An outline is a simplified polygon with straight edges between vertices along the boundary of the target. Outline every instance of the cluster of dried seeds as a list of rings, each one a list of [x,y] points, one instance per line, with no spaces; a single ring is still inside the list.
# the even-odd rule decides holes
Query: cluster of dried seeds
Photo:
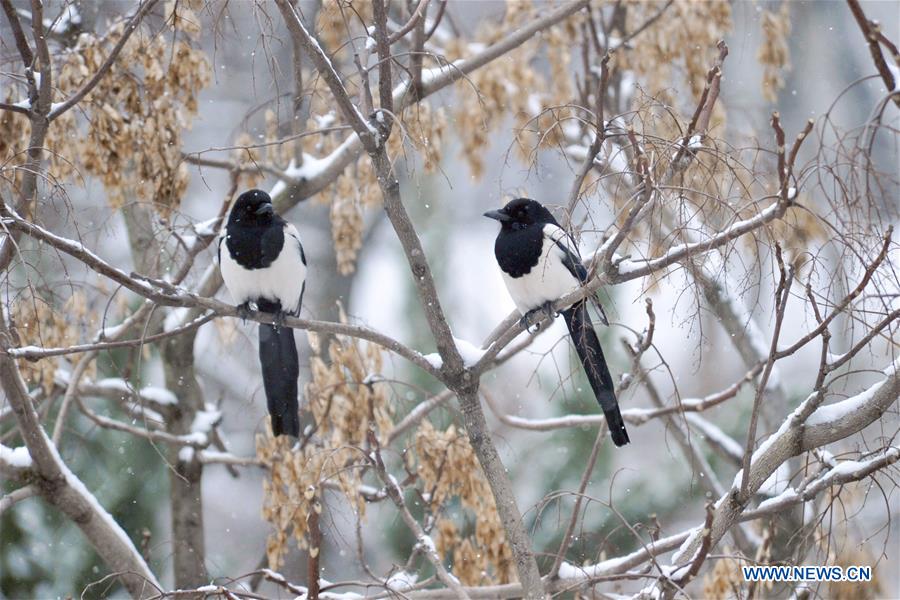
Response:
[[[309,337],[314,354],[310,362],[312,378],[306,388],[306,407],[316,425],[316,432],[300,449],[292,449],[285,437],[274,438],[267,434],[257,437],[257,455],[269,469],[269,479],[264,482],[264,496],[263,517],[274,526],[267,543],[267,554],[271,568],[279,568],[289,548],[289,541],[292,536],[301,549],[310,549],[317,537],[309,528],[311,511],[321,512],[321,492],[326,481],[337,486],[361,519],[365,513],[365,505],[359,492],[362,470],[370,463],[362,450],[367,444],[367,435],[370,427],[381,442],[386,443],[388,434],[393,424],[389,391],[386,384],[373,381],[372,374],[380,374],[382,366],[381,348],[355,339],[336,335],[328,344],[327,360],[320,353],[318,336],[310,332]]]
[[[762,95],[770,102],[776,102],[778,91],[783,88],[785,83],[782,75],[784,71],[790,68],[790,56],[788,40],[791,31],[790,12],[790,2],[783,2],[778,12],[763,10],[761,18],[763,41],[756,56],[763,67]]]

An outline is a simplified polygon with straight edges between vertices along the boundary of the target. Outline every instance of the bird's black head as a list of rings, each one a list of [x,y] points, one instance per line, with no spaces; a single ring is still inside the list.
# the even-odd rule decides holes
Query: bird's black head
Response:
[[[500,221],[503,229],[522,229],[534,225],[557,224],[555,219],[546,207],[534,200],[526,198],[518,198],[511,201],[501,209],[485,212],[484,216]]]
[[[250,225],[265,225],[271,223],[274,217],[274,210],[270,196],[264,191],[256,189],[252,189],[241,194],[235,203],[231,211],[229,219],[229,223],[240,223]]]

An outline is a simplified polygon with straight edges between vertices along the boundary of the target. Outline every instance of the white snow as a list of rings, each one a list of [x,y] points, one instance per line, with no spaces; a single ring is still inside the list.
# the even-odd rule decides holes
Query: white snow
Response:
[[[693,560],[683,565],[664,565],[660,568],[662,575],[670,579],[679,579],[688,571]]]
[[[286,582],[284,576],[279,573],[268,568],[263,568],[262,571],[266,577],[274,581],[279,582]]]
[[[900,448],[895,446],[887,449],[883,455],[879,455],[872,459],[865,461],[848,460],[839,462],[822,477],[823,480],[829,480],[839,476],[844,477],[848,477],[858,476],[865,472],[872,463],[883,458],[896,459],[900,453]]]
[[[830,479],[839,476],[851,476],[864,470],[866,463],[852,460],[848,460],[840,462],[825,475]]]
[[[603,145],[601,149],[605,155],[611,172],[616,173],[628,173],[629,167],[627,157],[623,149],[610,141],[606,141]]]
[[[193,224],[193,228],[196,234],[200,236],[209,236],[217,234],[217,227],[220,222],[220,218],[218,216],[207,220]]]
[[[527,105],[529,114],[533,115],[537,115],[541,113],[543,109],[543,105],[540,96],[537,94],[533,93],[528,95],[527,101]]]
[[[561,126],[565,139],[572,141],[577,141],[582,135],[582,128],[578,123],[572,120],[567,120],[562,122]],[[529,96],[529,104],[533,99],[531,98],[537,95],[533,94]]]
[[[435,80],[445,74],[448,74],[459,71],[461,66],[465,63],[465,59],[458,59],[450,63],[444,64],[431,68],[422,70],[421,81],[423,86],[428,86]]]
[[[217,410],[215,406],[211,404],[206,404],[205,409],[197,412],[191,426],[191,430],[192,434],[207,434],[216,425],[221,421],[222,417],[221,411]]]
[[[845,400],[833,404],[821,406],[809,416],[806,422],[809,426],[821,425],[829,423],[836,423],[846,418],[850,415],[864,408],[872,399],[877,392],[884,384],[886,380],[882,380],[873,385],[862,392]],[[900,362],[900,358],[885,370],[885,375],[894,376]]]
[[[423,357],[432,367],[438,370],[442,368],[443,364],[443,360],[438,353],[429,353]]]
[[[178,403],[178,400],[174,393],[167,389],[153,386],[146,386],[139,391],[139,395],[146,400],[162,405],[174,405]]]
[[[645,551],[643,547],[629,554],[606,560],[592,565],[578,566],[565,562],[561,563],[559,574],[561,579],[569,581],[581,581],[624,572],[633,565],[635,561],[641,562]],[[683,539],[682,547],[686,544],[694,530],[689,530],[659,540],[655,542],[661,546],[666,547]]]
[[[400,571],[390,576],[386,581],[386,585],[393,590],[400,592],[412,589],[418,581],[418,577],[416,573],[412,573],[405,571]]]
[[[453,339],[466,367],[470,367],[476,364],[482,358],[486,351],[478,347],[477,345],[462,339],[454,337]]]
[[[4,463],[14,468],[24,469],[32,467],[33,462],[28,449],[25,445],[13,448],[0,444],[0,462]]]
[[[793,488],[789,487],[777,496],[768,499],[759,504],[758,509],[761,510],[767,510],[775,507],[786,506],[793,504],[795,500],[799,497],[797,491]]]
[[[294,181],[314,179],[329,168],[338,161],[340,156],[346,151],[346,146],[356,143],[357,138],[351,135],[336,149],[324,158],[318,158],[312,155],[303,153],[303,164],[298,167],[293,159],[284,172],[290,179]],[[269,193],[271,197],[275,198],[285,191],[289,182],[279,180],[271,189]]]
[[[567,580],[577,580],[585,577],[585,567],[578,567],[567,562],[563,561],[560,565],[558,573],[560,579]]]
[[[817,455],[820,461],[829,466],[833,467],[837,465],[834,455],[829,451],[823,448],[817,450]]]

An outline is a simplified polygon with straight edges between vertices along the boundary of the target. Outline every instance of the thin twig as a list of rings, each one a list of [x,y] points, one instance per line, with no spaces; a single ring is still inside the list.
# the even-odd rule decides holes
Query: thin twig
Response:
[[[585,497],[584,493],[590,480],[601,447],[607,432],[606,424],[599,426],[596,438],[580,481],[578,490],[575,496],[575,502],[570,519],[551,568],[546,577],[551,580],[557,577],[559,570],[572,539],[581,510],[581,506]]]
[[[775,295],[777,302],[775,315],[776,319],[768,357],[762,375],[758,384],[750,417],[745,451],[742,466],[742,473],[739,496],[740,502],[745,502],[749,498],[748,491],[750,471],[750,465],[756,443],[756,432],[760,409],[765,390],[776,359],[778,342],[786,312],[787,302],[790,295],[794,274],[792,266],[785,266],[782,260],[781,247],[776,243],[775,252],[780,272],[780,279]]]
[[[412,515],[406,505],[403,495],[394,478],[387,473],[382,457],[380,444],[373,430],[369,428],[367,438],[373,454],[371,461],[389,496],[397,508],[405,524],[413,534],[424,555],[435,569],[439,579],[456,594],[458,598],[468,599],[469,595],[462,587],[457,578],[448,572],[436,550],[433,540],[427,535],[420,524]]]

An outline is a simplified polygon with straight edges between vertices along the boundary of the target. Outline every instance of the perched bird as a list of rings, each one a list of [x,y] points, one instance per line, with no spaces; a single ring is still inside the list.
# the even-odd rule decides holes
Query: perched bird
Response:
[[[298,230],[275,213],[270,196],[266,192],[254,189],[241,194],[231,210],[223,236],[219,239],[218,256],[222,277],[240,311],[247,312],[253,302],[261,312],[275,313],[279,322],[286,315],[298,316],[305,289],[306,261]],[[276,324],[259,324],[259,352],[266,398],[274,435],[299,435],[298,392],[299,362],[293,329]]]
[[[587,281],[587,271],[582,263],[574,240],[564,231],[546,207],[532,199],[520,198],[511,201],[501,209],[485,212],[484,216],[497,220],[502,224],[495,243],[495,255],[501,269],[506,286],[526,324],[534,311],[545,310],[552,317],[552,303]],[[626,445],[629,441],[614,391],[614,384],[588,312],[588,303],[585,299],[561,311],[590,384],[607,420],[612,439],[616,446]]]

